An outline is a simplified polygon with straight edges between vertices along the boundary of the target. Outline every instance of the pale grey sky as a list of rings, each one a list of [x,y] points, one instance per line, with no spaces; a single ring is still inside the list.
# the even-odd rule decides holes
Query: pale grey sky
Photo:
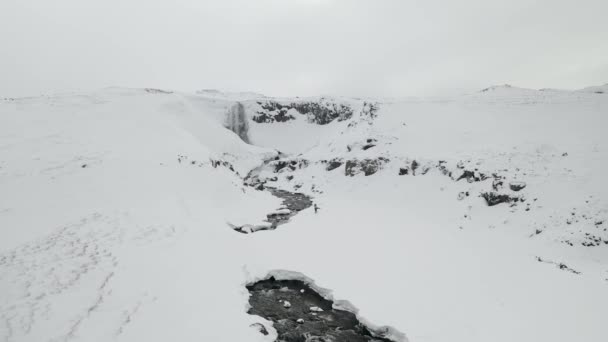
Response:
[[[276,96],[315,95],[387,96],[432,95],[473,91],[493,84],[508,83],[524,87],[578,88],[608,82],[608,0],[457,0],[80,0],[0,0],[0,96],[22,96],[81,89],[94,89],[108,86],[153,87],[183,90],[214,88],[235,91],[254,91]]]

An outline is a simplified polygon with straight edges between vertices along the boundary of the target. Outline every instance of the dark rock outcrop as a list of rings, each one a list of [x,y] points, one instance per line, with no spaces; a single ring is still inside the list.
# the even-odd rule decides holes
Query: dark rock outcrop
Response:
[[[327,167],[326,165],[326,170],[329,171],[331,171],[342,166],[343,162],[341,160],[337,159],[333,159],[329,161]]]
[[[488,206],[494,206],[503,203],[513,203],[521,201],[522,200],[518,197],[511,196],[506,194],[501,194],[494,192],[485,192],[481,194],[481,195],[485,200]]]
[[[474,171],[468,170],[464,170],[462,174],[456,179],[456,181],[460,181],[461,179],[465,179],[466,181],[470,183],[475,182],[479,182],[487,179],[488,178],[485,174],[481,173],[476,170]]]
[[[360,120],[353,121],[349,123],[348,127],[354,127],[361,123],[365,122],[372,125],[377,116],[379,108],[378,103],[364,102],[360,114]]]
[[[291,109],[302,115],[306,115],[310,123],[315,123],[321,125],[325,125],[335,120],[339,121],[343,121],[351,118],[353,114],[352,108],[348,105],[329,101],[322,99],[319,102],[309,101],[286,103],[282,103],[274,101],[258,102],[261,108],[252,118],[256,122],[261,123],[284,122],[295,119],[294,115],[288,114]]]
[[[213,168],[216,168],[220,166],[224,167],[230,170],[231,171],[236,173],[236,172],[232,164],[229,162],[222,160],[218,160],[210,159],[210,162]]]
[[[416,171],[416,170],[419,166],[418,162],[415,160],[413,160],[411,164],[412,175],[414,175],[415,177]]]
[[[509,188],[513,191],[519,191],[525,188],[526,187],[526,183],[524,182],[510,182],[509,184]]]
[[[339,121],[343,121],[351,118],[353,114],[353,110],[349,105],[326,102],[325,103],[311,102],[292,103],[294,109],[295,109],[301,114],[307,115],[309,122],[324,125],[329,123],[335,120]]]
[[[351,160],[346,161],[345,170],[345,176],[354,176],[362,172],[365,176],[369,176],[374,174],[386,164],[389,160],[383,157],[380,157],[375,159]]]
[[[278,162],[274,163],[274,172],[276,173],[288,166],[290,164],[286,161],[276,161]]]
[[[446,161],[442,160],[439,160],[437,164],[437,168],[443,175],[448,177],[452,179],[452,171],[449,170],[446,164]]]
[[[283,105],[277,102],[272,101],[268,101],[264,103],[260,102],[257,103],[262,107],[262,111],[257,111],[252,120],[259,123],[284,122],[296,119],[293,115],[287,113],[291,107],[287,105]]]
[[[492,188],[494,191],[498,191],[502,188],[504,184],[503,177],[500,176],[496,174],[493,174],[493,179],[494,177],[492,184]]]
[[[290,160],[276,160],[268,161],[266,164],[273,167],[273,173],[279,173],[293,171],[305,168],[309,166],[309,161],[305,159],[294,159]]]
[[[542,259],[542,258],[537,256],[536,258],[538,262],[550,264],[552,264],[556,266],[561,270],[567,271],[577,275],[581,273],[581,272],[569,267],[565,264],[560,262],[556,262],[549,260]]]

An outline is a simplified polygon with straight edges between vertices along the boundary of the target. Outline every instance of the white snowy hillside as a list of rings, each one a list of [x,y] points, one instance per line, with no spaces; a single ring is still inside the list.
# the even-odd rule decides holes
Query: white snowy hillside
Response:
[[[234,341],[553,342],[603,342],[607,340],[608,294],[608,89],[606,85],[576,91],[523,89],[505,85],[454,98],[393,100],[337,98],[272,98],[253,93],[226,94],[212,89],[189,94],[155,89],[108,88],[95,92],[0,100],[0,341]]]

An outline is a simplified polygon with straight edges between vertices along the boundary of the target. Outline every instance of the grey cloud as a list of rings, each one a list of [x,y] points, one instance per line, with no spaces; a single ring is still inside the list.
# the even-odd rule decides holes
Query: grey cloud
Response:
[[[188,90],[215,88],[237,91],[248,90],[279,96],[312,95],[392,96],[431,95],[472,91],[495,83],[510,83],[525,87],[577,88],[608,82],[608,21],[604,19],[608,9],[607,1],[523,0],[500,1],[482,0],[441,1],[393,0],[184,0],[168,1],[149,0],[97,1],[66,0],[4,0],[0,6],[0,96],[21,96],[47,92],[110,86],[155,87]]]

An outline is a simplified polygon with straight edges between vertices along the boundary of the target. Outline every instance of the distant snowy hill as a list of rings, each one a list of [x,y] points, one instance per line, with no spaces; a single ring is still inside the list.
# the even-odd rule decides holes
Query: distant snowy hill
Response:
[[[96,92],[0,99],[0,341],[273,341],[287,330],[302,331],[330,324],[343,310],[359,321],[349,324],[363,341],[568,341],[605,342],[605,321],[608,316],[608,142],[608,85],[574,91],[525,89],[504,85],[457,97],[387,101],[333,97],[273,98],[254,93],[225,93],[214,90],[184,93],[158,89],[107,88]],[[287,318],[255,316],[264,309],[283,310]],[[299,293],[283,284],[306,284]],[[322,297],[305,296],[313,290]]]
[[[581,92],[599,94],[608,94],[608,83],[600,86],[593,86],[587,87],[583,89],[579,90]]]

